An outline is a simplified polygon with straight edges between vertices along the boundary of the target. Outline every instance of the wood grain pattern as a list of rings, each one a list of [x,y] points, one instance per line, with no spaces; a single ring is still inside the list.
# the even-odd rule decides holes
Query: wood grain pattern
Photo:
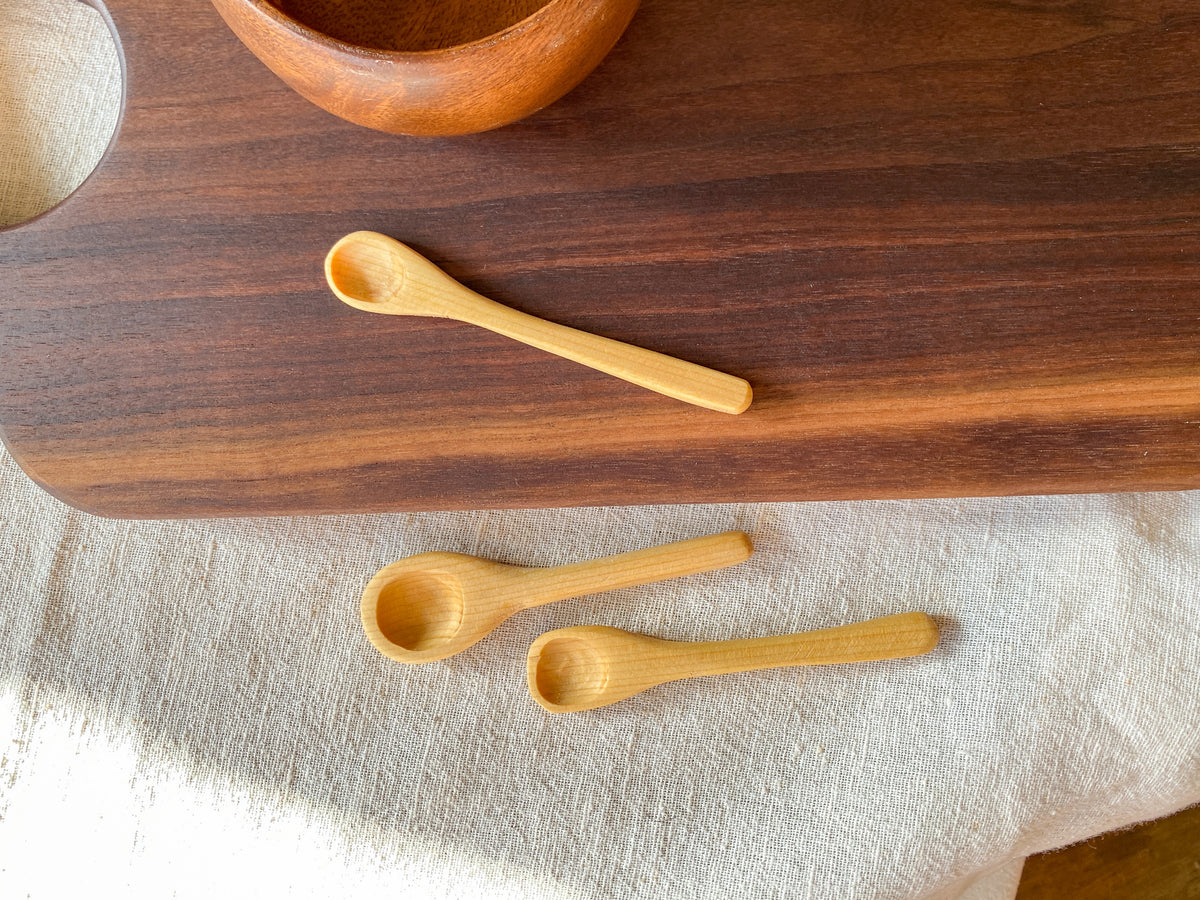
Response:
[[[909,612],[835,627],[794,634],[743,639],[692,642],[664,640],[605,626],[575,626],[548,631],[533,642],[527,654],[527,682],[532,698],[550,713],[579,712],[617,703],[643,691],[669,681],[774,668],[886,660],[922,655],[935,649],[940,632],[934,620],[923,612]]]
[[[1016,900],[1200,900],[1200,806],[1194,806],[1176,814],[1129,829],[1109,833],[1063,849],[1033,856],[1026,860]]]
[[[32,476],[70,504],[123,517],[1173,489],[1200,487],[1200,16],[1183,0],[983,5],[947,0],[912,7],[759,0],[663,0],[644,6],[610,56],[580,87],[540,113],[501,130],[455,139],[405,139],[356,128],[309,105],[262,67],[207,5],[108,0],[127,60],[128,100],[120,136],[101,171],[67,205],[0,237],[0,424],[11,453]],[[756,403],[741,417],[694,409],[448,320],[364,316],[336,300],[322,282],[322,259],[338,237],[364,228],[402,239],[467,286],[518,310],[747,378]]]

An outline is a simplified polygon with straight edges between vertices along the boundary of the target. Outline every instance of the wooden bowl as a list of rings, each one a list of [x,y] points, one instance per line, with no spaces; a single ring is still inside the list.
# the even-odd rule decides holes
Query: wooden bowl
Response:
[[[409,135],[456,135],[484,131],[516,121],[555,101],[578,84],[604,58],[628,25],[640,0],[264,0],[212,0],[217,10],[241,41],[286,83],[311,102],[344,119],[376,130]]]

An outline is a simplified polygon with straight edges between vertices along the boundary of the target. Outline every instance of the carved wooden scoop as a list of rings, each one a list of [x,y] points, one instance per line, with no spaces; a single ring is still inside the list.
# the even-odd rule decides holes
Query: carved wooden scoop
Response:
[[[517,567],[458,553],[437,552],[415,555],[386,566],[373,577],[363,592],[361,609],[364,631],[375,647],[390,658],[407,663],[423,663],[445,658],[468,648],[520,610],[586,594],[634,586],[731,566],[748,559],[754,549],[748,536],[739,530],[713,535],[554,568]]]
[[[578,626],[551,631],[538,638],[530,648],[527,660],[528,685],[533,698],[551,713],[580,711],[612,704],[666,681],[768,668],[866,661],[905,657],[926,654],[936,646],[939,635],[936,623],[923,612],[910,612],[837,627],[789,635],[747,639],[690,643],[663,640],[602,626]]]
[[[356,308],[378,313],[449,318],[473,324],[580,363],[657,392],[702,407],[733,414],[744,412],[752,401],[752,389],[745,380],[652,351],[549,322],[512,309],[480,295],[458,283],[412,249],[379,233],[362,231],[348,235],[336,243],[327,255],[325,268],[328,285],[341,300]]]

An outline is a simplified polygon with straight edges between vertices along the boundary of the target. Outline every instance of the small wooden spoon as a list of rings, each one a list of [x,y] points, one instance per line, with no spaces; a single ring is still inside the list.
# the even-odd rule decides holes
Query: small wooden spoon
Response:
[[[734,415],[748,409],[752,399],[752,389],[745,380],[651,351],[546,321],[499,304],[464,287],[407,246],[378,233],[365,231],[349,234],[336,243],[326,256],[325,269],[328,284],[340,300],[358,309],[385,314],[443,317],[473,324],[580,363],[685,402]]]
[[[748,559],[754,549],[748,536],[741,531],[732,531],[549,569],[512,566],[463,554],[440,552],[417,554],[382,568],[367,585],[362,596],[361,612],[364,631],[375,647],[390,658],[404,663],[423,663],[445,658],[470,647],[519,610],[587,594],[633,586],[731,566]]]
[[[612,704],[666,681],[768,668],[866,661],[906,657],[927,653],[937,645],[939,635],[936,623],[923,612],[910,612],[832,628],[782,636],[694,643],[669,641],[602,626],[577,626],[546,632],[531,645],[527,660],[528,686],[534,700],[553,713],[580,711]]]

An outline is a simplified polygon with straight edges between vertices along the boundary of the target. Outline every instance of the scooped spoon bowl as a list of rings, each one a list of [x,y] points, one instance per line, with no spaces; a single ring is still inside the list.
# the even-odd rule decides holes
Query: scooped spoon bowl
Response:
[[[362,230],[343,237],[330,249],[325,262],[326,279],[335,296],[356,309],[377,313],[448,318],[478,326],[687,403],[731,414],[745,412],[752,400],[752,387],[743,379],[642,348],[542,320],[490,300],[460,284],[411,248],[382,234]]]
[[[938,644],[937,624],[924,612],[910,612],[837,627],[788,635],[736,640],[701,642],[668,641],[604,626],[579,626],[550,631],[533,642],[527,657],[527,682],[533,699],[552,713],[583,711],[613,704],[667,681],[768,668],[867,661],[907,657],[928,653]]]
[[[397,561],[379,570],[363,590],[361,610],[364,631],[374,646],[391,659],[406,663],[423,663],[443,659],[469,648],[518,611],[564,599],[733,566],[750,557],[753,547],[746,533],[732,531],[558,567],[520,567],[458,553],[441,552],[423,553]]]

